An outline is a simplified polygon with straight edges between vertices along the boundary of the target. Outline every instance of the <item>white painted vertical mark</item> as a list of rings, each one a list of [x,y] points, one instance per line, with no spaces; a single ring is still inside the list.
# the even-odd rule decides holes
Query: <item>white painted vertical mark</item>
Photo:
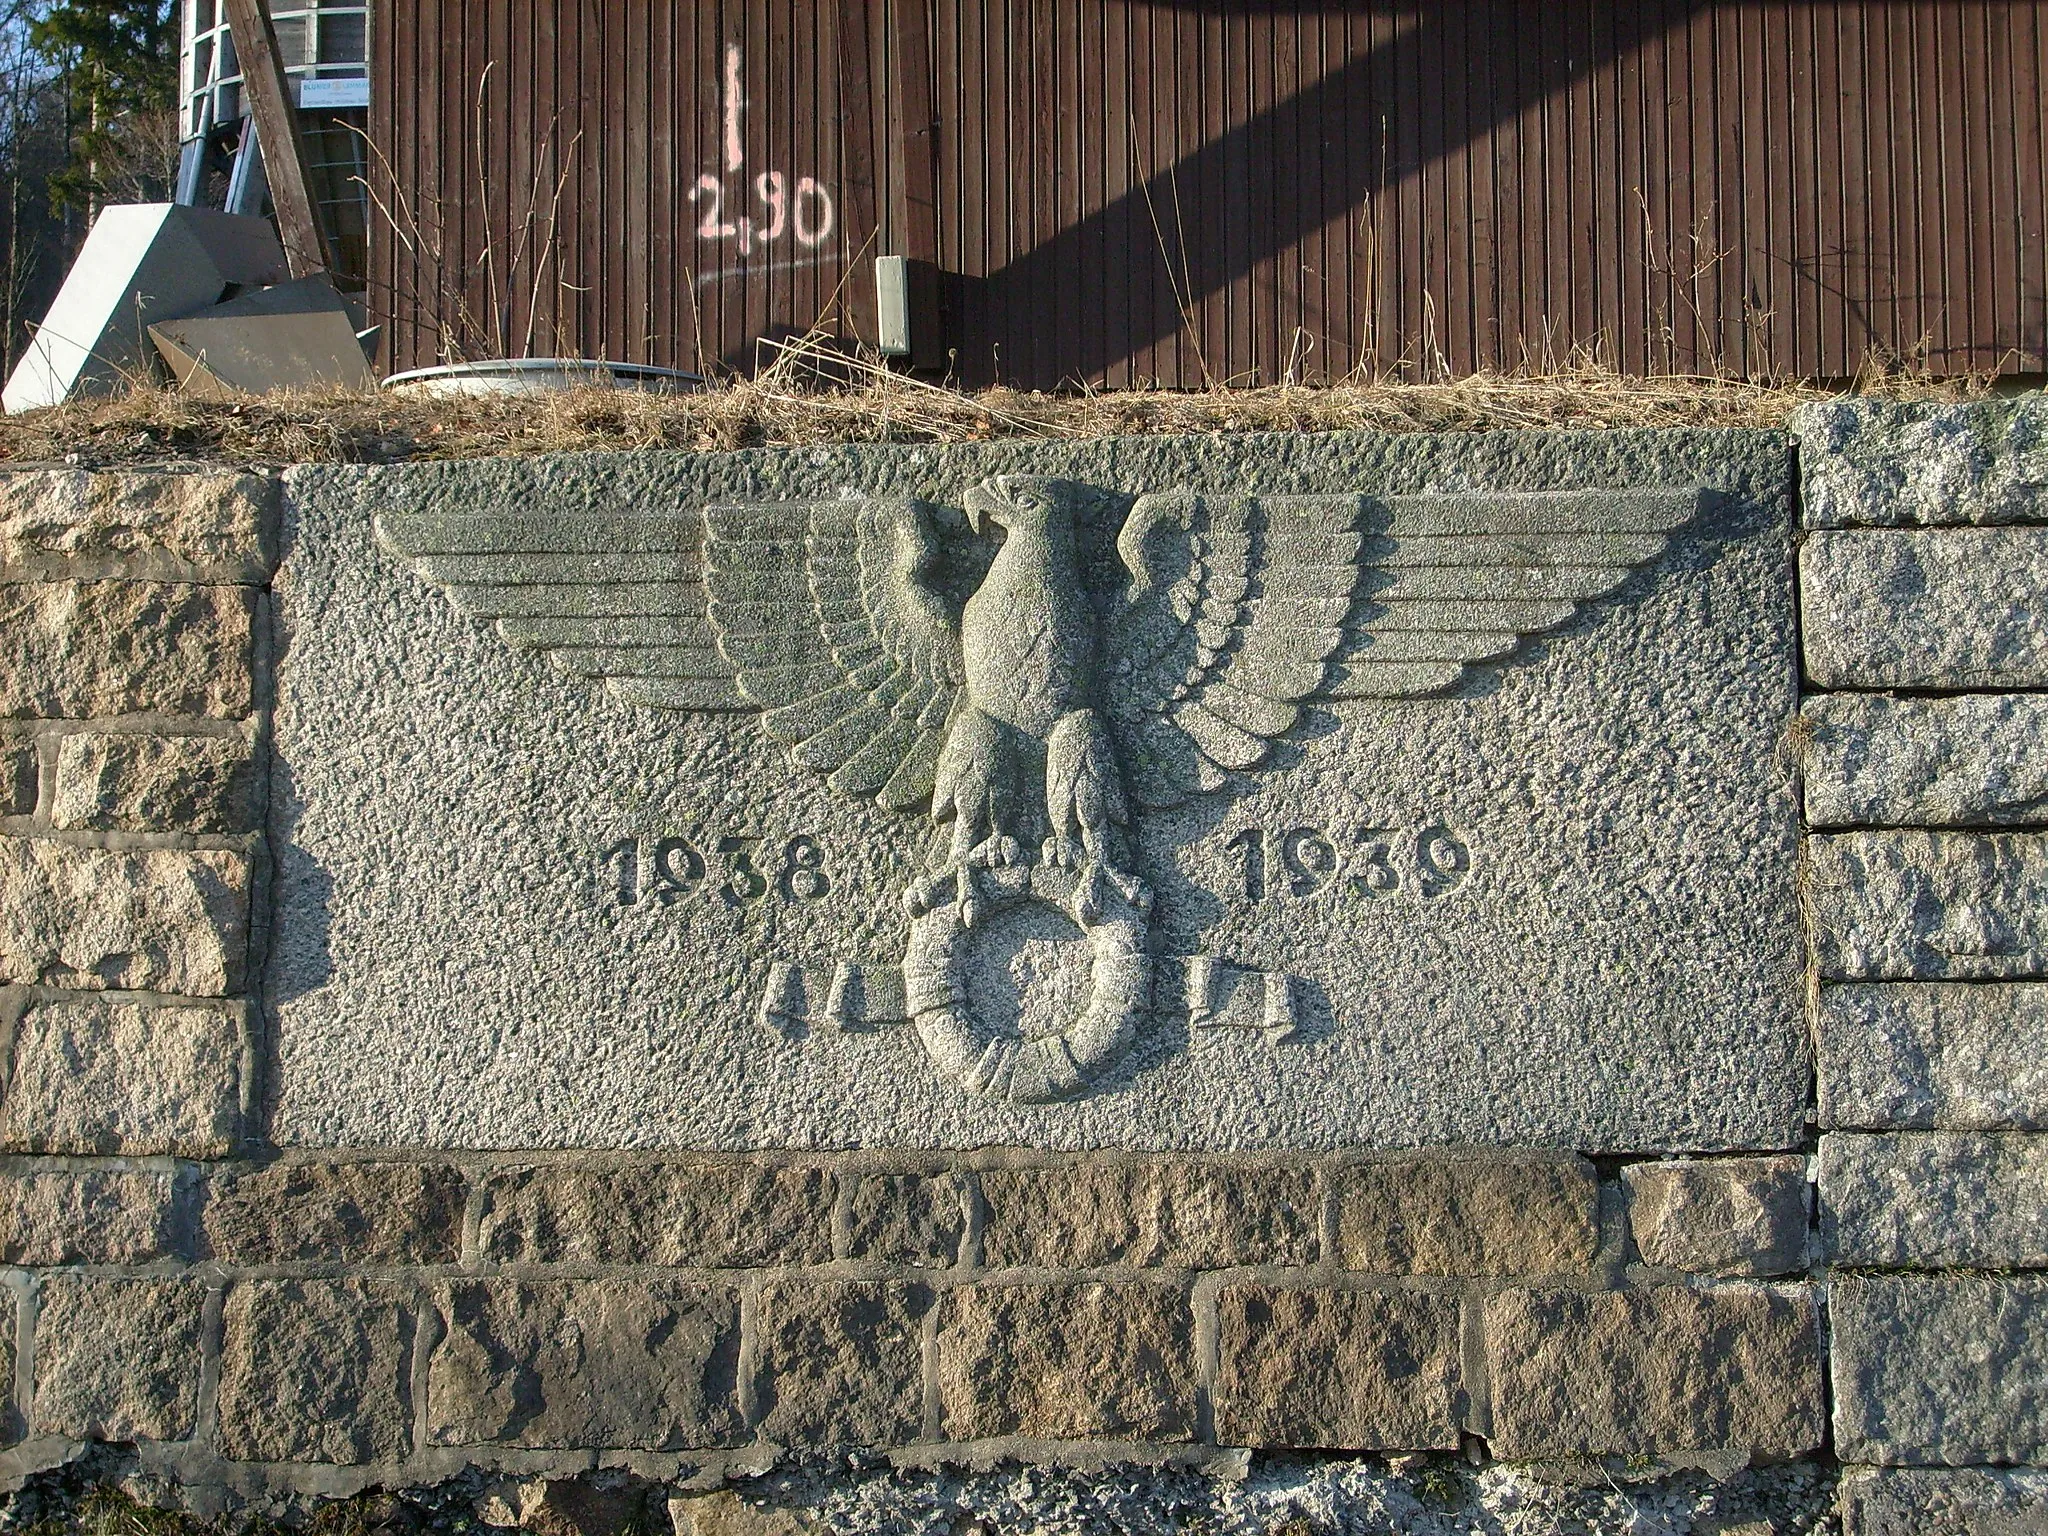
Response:
[[[745,103],[742,96],[742,50],[738,44],[728,44],[725,53],[724,109],[725,158],[727,171],[738,171],[743,163],[742,116]]]

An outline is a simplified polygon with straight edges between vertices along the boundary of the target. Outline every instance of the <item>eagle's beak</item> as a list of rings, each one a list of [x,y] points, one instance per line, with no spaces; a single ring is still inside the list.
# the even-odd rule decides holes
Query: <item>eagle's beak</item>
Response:
[[[963,508],[972,533],[978,536],[982,533],[982,505],[979,497],[975,491],[970,491],[963,499]]]

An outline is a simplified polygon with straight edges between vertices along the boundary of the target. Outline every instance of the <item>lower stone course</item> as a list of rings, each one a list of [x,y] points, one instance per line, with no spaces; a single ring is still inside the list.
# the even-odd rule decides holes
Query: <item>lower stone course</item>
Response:
[[[1057,1441],[1101,1436],[1149,1442],[1192,1439],[1196,1425],[1192,1328],[1187,1293],[1175,1286],[1155,1283],[1107,1284],[985,1284],[950,1291],[939,1302],[938,1381],[944,1434],[962,1441],[1014,1435]]]
[[[895,1282],[836,1282],[790,1281],[765,1286],[759,1299],[757,1412],[763,1436],[778,1443],[833,1446],[903,1445],[924,1437],[923,1320],[933,1301],[925,1286]]]
[[[1456,1448],[1459,1438],[1462,1392],[1460,1307],[1457,1299],[1420,1294],[1234,1284],[1222,1289],[1217,1299],[1219,1365],[1214,1392],[1214,1433],[1220,1444],[1256,1447],[1376,1447],[1407,1449]]]
[[[984,1261],[991,1267],[1023,1266],[1081,1270],[1108,1265],[1197,1268],[1258,1264],[1307,1265],[1319,1254],[1319,1187],[1314,1169],[1178,1159],[1133,1159],[1067,1163],[1044,1167],[985,1170],[980,1179],[985,1204]]]
[[[1585,1272],[1593,1262],[1598,1244],[1598,1181],[1592,1165],[1577,1157],[1515,1156],[1396,1157],[1360,1162],[1332,1175],[1337,1181],[1336,1224],[1341,1263],[1350,1268],[1374,1272],[1459,1276],[1503,1276]]]
[[[501,1263],[575,1263],[717,1268],[824,1262],[832,1257],[831,1225],[836,1186],[829,1171],[812,1163],[781,1167],[752,1161],[689,1159],[598,1169],[561,1165],[505,1169],[484,1180],[478,1238],[483,1259]]]
[[[1757,1157],[1635,1164],[1624,1170],[1632,1235],[1646,1264],[1720,1276],[1768,1276],[1788,1274],[1804,1267],[1808,1232],[1808,1190],[1804,1157]]]
[[[1842,1275],[1834,1277],[1830,1298],[1836,1448],[1845,1461],[1910,1464],[2048,1463],[2048,1340],[2048,1275]]]
[[[234,1283],[226,1294],[219,1391],[220,1449],[230,1460],[353,1464],[400,1459],[410,1448],[409,1348],[416,1330],[417,1302],[413,1286],[361,1280],[245,1280]]]
[[[226,1167],[207,1180],[198,1256],[233,1265],[265,1265],[301,1262],[334,1262],[394,1265],[451,1265],[459,1260],[466,1185],[462,1172],[451,1167],[408,1163],[351,1162],[343,1163],[281,1163],[263,1167]]]
[[[435,1445],[664,1450],[722,1445],[742,1438],[737,1381],[740,1346],[740,1297],[727,1287],[639,1278],[533,1282],[486,1280],[449,1282],[434,1289],[444,1337],[433,1353],[428,1374],[429,1436]]]
[[[39,1284],[30,1427],[33,1433],[79,1440],[124,1441],[184,1441],[196,1433],[206,1285],[191,1279],[90,1278],[61,1273],[43,1276]]]
[[[1609,1293],[1507,1292],[1486,1303],[1486,1345],[1492,1385],[1492,1448],[1508,1458],[1713,1452],[1744,1458],[1785,1459],[1818,1449],[1824,1434],[1820,1342],[1814,1304],[1803,1291],[1732,1284],[1707,1291],[1679,1285]]]

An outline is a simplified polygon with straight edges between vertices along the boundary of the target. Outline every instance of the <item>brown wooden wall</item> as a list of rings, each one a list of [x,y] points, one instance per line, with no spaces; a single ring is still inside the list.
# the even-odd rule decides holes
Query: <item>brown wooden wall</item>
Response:
[[[737,0],[380,0],[374,20],[372,134],[381,217],[372,280],[388,314],[392,369],[500,353],[599,355],[680,367],[751,365],[759,338],[867,322],[844,301],[872,281],[855,256],[933,247],[956,376],[1040,386],[1335,378],[1356,370],[1501,368],[1593,346],[1623,367],[1847,377],[1877,348],[1946,372],[2048,368],[2047,0],[1417,0],[1285,5],[1249,0],[921,0]],[[734,46],[742,76],[738,167],[732,165],[724,75]],[[920,95],[935,119],[931,173],[919,174]],[[930,236],[914,213],[920,189],[936,209]]]

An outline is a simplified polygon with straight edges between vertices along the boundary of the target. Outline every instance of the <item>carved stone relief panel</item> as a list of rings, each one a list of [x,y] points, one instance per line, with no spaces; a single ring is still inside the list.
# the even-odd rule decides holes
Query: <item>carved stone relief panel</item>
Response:
[[[445,1146],[1112,1145],[1181,1147],[1515,1141],[1619,1149],[1790,1142],[1805,1083],[1790,781],[1780,742],[1795,705],[1784,443],[1767,434],[1126,440],[1091,445],[593,457],[296,473],[277,593],[281,653],[273,821],[279,907],[270,973],[277,1138],[288,1143]]]

